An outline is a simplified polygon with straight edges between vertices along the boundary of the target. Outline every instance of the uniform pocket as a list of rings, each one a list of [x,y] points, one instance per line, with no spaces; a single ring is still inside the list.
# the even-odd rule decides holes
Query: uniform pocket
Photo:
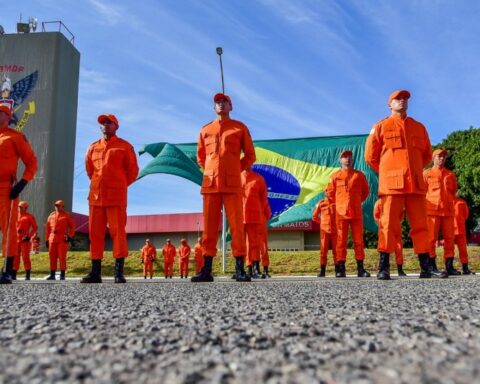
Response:
[[[210,137],[206,137],[204,142],[205,142],[206,153],[209,154],[211,154],[217,152],[218,148],[218,138],[215,136],[208,136]]]
[[[425,141],[423,137],[419,136],[413,136],[412,139],[412,143],[413,147],[417,148],[421,150],[423,150],[425,147],[426,142]]]
[[[226,178],[226,185],[229,187],[241,187],[241,180],[240,173],[235,172],[231,171],[227,171]]]
[[[203,175],[203,179],[202,186],[209,187],[213,186],[214,180],[214,171],[212,170],[205,170]]]
[[[402,139],[400,133],[401,132],[393,131],[386,131],[384,135],[385,146],[390,149],[401,148],[402,148]]]
[[[387,189],[403,189],[404,187],[404,170],[391,170],[393,171],[388,171],[387,170],[385,180]]]

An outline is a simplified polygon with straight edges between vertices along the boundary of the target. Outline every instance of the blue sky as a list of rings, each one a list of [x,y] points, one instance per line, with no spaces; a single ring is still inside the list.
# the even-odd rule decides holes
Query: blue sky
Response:
[[[434,144],[453,131],[479,125],[480,117],[480,37],[480,2],[447,0],[416,1],[242,0],[217,1],[207,0],[144,0],[136,2],[120,0],[50,0],[3,3],[0,21],[7,33],[12,33],[21,13],[25,21],[30,15],[41,21],[62,20],[75,35],[75,44],[81,55],[80,86],[75,160],[74,211],[87,214],[88,179],[84,170],[84,155],[89,144],[101,136],[95,118],[102,113],[115,113],[120,121],[119,136],[131,142],[138,151],[143,144],[165,141],[174,143],[196,142],[200,128],[214,118],[211,96],[220,89],[219,63],[215,48],[222,45],[226,90],[232,97],[234,105],[232,116],[248,125],[254,139],[263,139],[368,133],[373,123],[389,114],[386,102],[389,93],[395,89],[409,89],[412,93],[409,114],[426,125]],[[159,174],[144,178],[130,187],[128,214],[140,214],[202,211],[198,185],[177,177]],[[150,160],[147,154],[138,158],[141,168]]]

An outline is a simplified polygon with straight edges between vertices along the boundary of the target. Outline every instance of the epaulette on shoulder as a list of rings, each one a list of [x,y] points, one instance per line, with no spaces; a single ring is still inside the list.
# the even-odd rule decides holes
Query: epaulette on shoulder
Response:
[[[374,125],[377,125],[388,119],[390,116],[387,116],[382,119],[376,122]]]
[[[207,123],[203,126],[200,128],[202,129],[214,122],[216,120],[213,120]]]

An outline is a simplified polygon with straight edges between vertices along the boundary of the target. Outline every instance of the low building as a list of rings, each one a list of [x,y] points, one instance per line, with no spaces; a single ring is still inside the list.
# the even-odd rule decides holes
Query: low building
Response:
[[[188,243],[193,247],[203,230],[203,213],[180,213],[178,214],[165,214],[128,216],[126,229],[127,233],[129,250],[139,250],[144,245],[146,237],[152,240],[156,247],[160,248],[165,242],[168,237],[176,247],[182,238],[186,238]],[[268,234],[270,250],[294,251],[313,250],[319,249],[319,225],[312,221],[300,221],[275,228],[270,229]],[[88,234],[88,216],[74,213],[73,218],[77,227],[77,232],[81,238]],[[111,250],[112,244],[107,231],[106,250]],[[221,249],[221,236],[219,235],[218,249]],[[84,249],[89,248],[87,243]]]

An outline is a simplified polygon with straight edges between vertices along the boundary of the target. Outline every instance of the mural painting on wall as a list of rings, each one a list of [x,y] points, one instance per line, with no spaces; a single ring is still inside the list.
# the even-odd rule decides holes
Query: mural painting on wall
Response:
[[[27,101],[27,99],[37,82],[38,78],[38,71],[33,72],[29,75],[25,76],[14,82],[12,82],[13,73],[24,72],[17,69],[20,68],[25,68],[21,66],[6,66],[2,65],[0,69],[1,93],[0,104],[9,104],[13,111],[12,118],[9,124],[9,126],[19,131],[23,131],[31,115],[35,114],[35,101],[31,100]],[[18,70],[13,70],[14,68]]]

